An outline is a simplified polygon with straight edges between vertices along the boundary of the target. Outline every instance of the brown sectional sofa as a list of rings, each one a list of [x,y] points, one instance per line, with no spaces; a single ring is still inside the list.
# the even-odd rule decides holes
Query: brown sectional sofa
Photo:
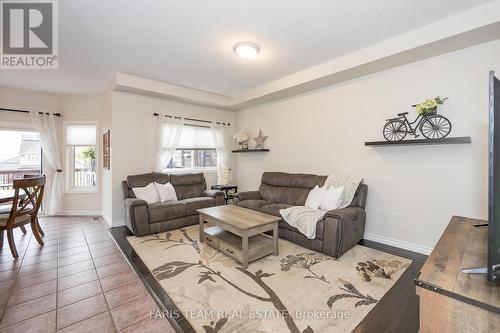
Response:
[[[220,191],[207,190],[206,182],[203,173],[185,174],[148,173],[144,174],[128,176],[126,181],[121,182],[124,193],[124,202],[127,227],[137,236],[142,236],[154,233],[161,232],[199,223],[197,209],[205,208],[224,204],[224,193]],[[146,201],[136,198],[132,190],[135,187],[142,187],[147,185],[152,182],[157,182],[163,184],[170,182],[173,186],[177,195],[178,201],[172,202],[157,203],[148,205]]]
[[[283,220],[279,222],[279,237],[286,239],[306,248],[326,254],[335,258],[340,257],[362,239],[364,232],[366,214],[365,209],[368,186],[361,183],[350,206],[343,209],[332,210],[327,212],[324,219],[318,222],[315,239],[309,239]],[[279,210],[293,206],[303,206],[311,189],[317,185],[323,186],[327,176],[323,176],[308,174],[293,174],[278,172],[265,172],[262,176],[261,184],[258,191],[241,192],[234,195],[234,203],[239,206],[259,211],[280,217]]]

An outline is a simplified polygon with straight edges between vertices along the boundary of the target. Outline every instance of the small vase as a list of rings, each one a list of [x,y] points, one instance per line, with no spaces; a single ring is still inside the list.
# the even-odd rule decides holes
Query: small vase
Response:
[[[248,150],[248,141],[242,141],[244,142],[240,142],[239,145],[239,149],[242,150]]]

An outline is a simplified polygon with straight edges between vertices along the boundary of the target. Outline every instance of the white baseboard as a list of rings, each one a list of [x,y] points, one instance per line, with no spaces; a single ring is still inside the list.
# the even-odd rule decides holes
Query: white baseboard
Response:
[[[111,218],[110,218],[103,212],[101,212],[101,216],[105,223],[111,228],[112,226],[112,222]]]
[[[102,212],[98,210],[65,210],[64,213],[65,216],[101,216]]]
[[[64,216],[96,216],[101,217],[110,228],[113,227],[125,226],[126,225],[124,220],[122,219],[113,220],[104,213],[104,212],[96,210],[65,210],[64,212]]]
[[[116,227],[123,226],[125,225],[125,221],[121,219],[113,220],[103,212],[100,212],[100,215],[109,227]]]
[[[126,225],[125,221],[121,219],[116,219],[118,220],[113,220],[112,223],[112,227],[126,226],[124,225]]]
[[[363,238],[367,240],[373,241],[387,245],[396,247],[415,252],[423,254],[428,255],[432,252],[432,248],[416,244],[395,239],[383,236],[367,233],[365,233]]]

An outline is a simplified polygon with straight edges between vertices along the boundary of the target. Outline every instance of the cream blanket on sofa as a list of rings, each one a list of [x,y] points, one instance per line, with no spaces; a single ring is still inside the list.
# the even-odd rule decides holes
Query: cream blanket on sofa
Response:
[[[304,206],[295,206],[285,209],[281,209],[280,213],[282,217],[287,223],[296,228],[309,239],[316,239],[316,224],[325,217],[326,211],[318,209],[314,209]],[[342,194],[341,203],[339,209],[344,208],[349,206],[353,199],[357,189],[362,180],[361,178],[344,175],[331,174],[326,178],[324,186],[331,187],[344,187]]]

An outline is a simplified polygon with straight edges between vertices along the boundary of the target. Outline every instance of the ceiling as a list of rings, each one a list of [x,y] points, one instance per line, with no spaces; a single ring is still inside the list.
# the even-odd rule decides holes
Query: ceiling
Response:
[[[104,91],[116,72],[121,72],[223,95],[232,95],[252,88],[371,45],[491,1],[487,0],[313,0],[219,0],[215,1],[197,0],[65,0],[59,2],[59,70],[0,70],[0,85],[5,86],[59,93],[91,93]],[[249,60],[239,59],[232,50],[234,43],[247,40],[259,44],[262,50],[256,58]]]

